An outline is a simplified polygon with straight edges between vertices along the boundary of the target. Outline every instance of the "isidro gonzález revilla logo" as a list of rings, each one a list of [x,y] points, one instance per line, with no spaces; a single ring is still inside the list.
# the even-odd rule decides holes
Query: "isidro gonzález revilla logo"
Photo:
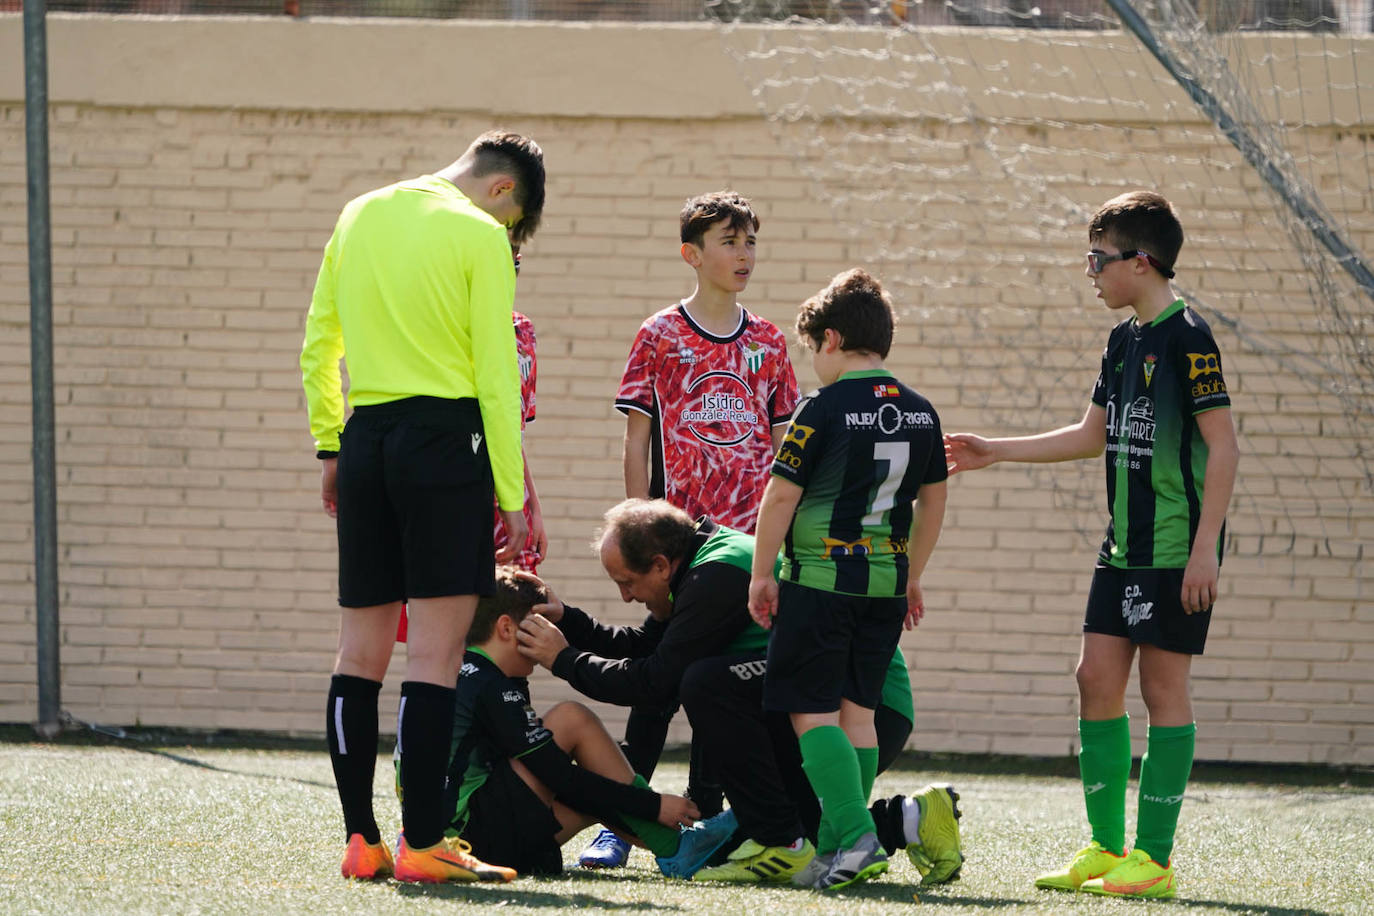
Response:
[[[688,395],[701,391],[700,400],[683,410],[679,420],[692,436],[703,443],[724,447],[732,446],[748,439],[758,427],[759,416],[752,404],[752,390],[748,383],[736,373],[726,370],[715,370],[696,377],[687,387]]]

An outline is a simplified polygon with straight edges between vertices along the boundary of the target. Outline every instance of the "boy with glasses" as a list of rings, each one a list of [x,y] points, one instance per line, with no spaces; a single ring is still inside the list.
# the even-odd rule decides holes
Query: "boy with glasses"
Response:
[[[1092,840],[1064,869],[1037,877],[1037,887],[1136,897],[1173,897],[1175,888],[1171,857],[1178,816],[1192,765],[1196,730],[1189,694],[1191,657],[1202,653],[1215,600],[1226,512],[1234,485],[1238,452],[1219,350],[1205,321],[1175,296],[1169,283],[1184,234],[1170,203],[1157,193],[1135,190],[1104,203],[1090,222],[1086,273],[1107,309],[1133,312],[1111,331],[1088,409],[1079,423],[1035,436],[995,439],[955,433],[944,437],[951,473],[982,468],[998,461],[1051,462],[1106,455],[1106,479],[1110,518],[1088,597],[1078,666],[1080,767]],[[1125,850],[1125,796],[1131,764],[1131,741],[1124,694],[1137,653],[1142,695],[1149,714],[1146,752],[1141,764],[1136,842],[1128,856]]]

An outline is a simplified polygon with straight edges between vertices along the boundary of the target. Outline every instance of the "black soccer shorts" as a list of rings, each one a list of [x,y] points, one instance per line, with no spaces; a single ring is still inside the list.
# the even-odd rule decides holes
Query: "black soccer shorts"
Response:
[[[1212,608],[1189,615],[1184,610],[1180,599],[1184,569],[1123,569],[1099,564],[1094,572],[1083,623],[1083,633],[1097,633],[1129,639],[1134,644],[1146,644],[1170,651],[1192,655],[1203,655],[1212,613]]]
[[[881,703],[883,682],[900,637],[907,608],[906,597],[864,597],[825,592],[783,580],[779,585],[778,611],[769,640],[764,691],[764,709],[792,713],[824,713],[839,710],[843,698],[866,708],[875,708]]]

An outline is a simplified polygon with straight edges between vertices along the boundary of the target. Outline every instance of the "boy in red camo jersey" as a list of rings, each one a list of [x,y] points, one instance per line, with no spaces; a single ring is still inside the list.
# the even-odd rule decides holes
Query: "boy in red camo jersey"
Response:
[[[696,287],[691,296],[650,316],[641,325],[630,352],[615,403],[627,418],[624,452],[625,493],[628,498],[663,498],[695,518],[705,516],[739,532],[753,533],[757,511],[773,459],[800,395],[784,335],[774,324],[744,309],[737,300],[753,275],[759,219],[747,198],[727,189],[687,199],[680,215],[680,256],[696,273]],[[626,726],[626,756],[646,779],[653,773],[675,706],[665,709],[633,708]],[[622,865],[629,848],[605,831],[580,858],[581,864],[604,867]],[[707,814],[719,806],[719,790],[710,789],[714,798],[694,798]],[[688,794],[704,789],[694,779],[702,775],[695,752]]]
[[[693,295],[647,318],[633,343],[615,404],[628,417],[623,458],[627,498],[663,498],[695,517],[706,515],[728,527],[751,534],[772,459],[800,396],[783,333],[772,323],[744,309],[736,302],[754,270],[756,237],[760,223],[748,200],[733,192],[721,191],[689,199],[680,216],[681,257],[698,275]]]

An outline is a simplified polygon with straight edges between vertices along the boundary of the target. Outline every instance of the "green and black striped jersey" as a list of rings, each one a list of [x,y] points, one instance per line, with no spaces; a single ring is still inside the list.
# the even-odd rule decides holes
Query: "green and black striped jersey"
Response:
[[[843,594],[896,597],[906,594],[912,503],[922,485],[947,479],[939,418],[929,401],[882,369],[847,373],[831,384],[810,393],[797,408],[771,472],[804,488],[784,543],[782,577],[806,587]]]
[[[1099,555],[1100,562],[1119,568],[1185,568],[1200,516],[1208,449],[1194,417],[1202,412],[1231,406],[1218,347],[1206,322],[1179,299],[1144,327],[1131,318],[1117,325],[1110,334],[1091,401],[1106,410],[1106,487],[1111,518]],[[1224,540],[1224,526],[1217,552]]]

